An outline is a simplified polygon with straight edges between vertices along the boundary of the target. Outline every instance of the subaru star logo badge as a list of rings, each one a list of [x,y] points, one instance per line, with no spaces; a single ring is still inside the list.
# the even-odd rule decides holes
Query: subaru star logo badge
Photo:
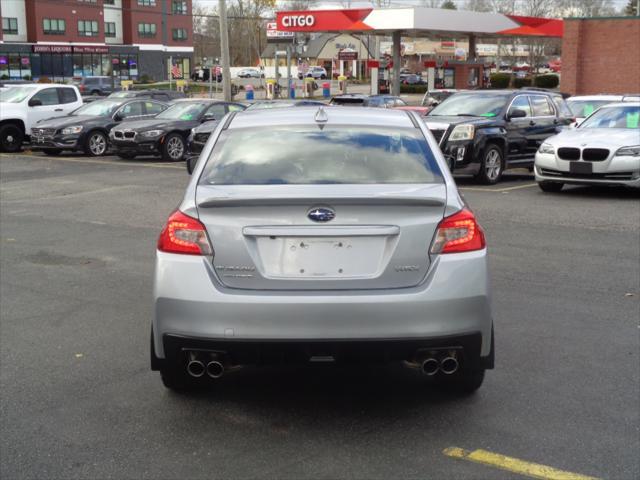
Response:
[[[327,222],[333,220],[335,217],[335,213],[332,209],[324,207],[314,207],[309,211],[307,215],[309,219],[315,222]]]

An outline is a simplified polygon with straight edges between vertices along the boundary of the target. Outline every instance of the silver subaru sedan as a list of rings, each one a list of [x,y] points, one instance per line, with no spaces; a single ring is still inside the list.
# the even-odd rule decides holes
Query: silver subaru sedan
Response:
[[[183,201],[168,219],[158,239],[154,290],[155,304],[151,348],[151,368],[160,371],[164,386],[178,391],[211,383],[237,367],[290,362],[403,362],[444,387],[467,393],[477,390],[494,362],[493,329],[484,232],[460,195],[434,138],[412,111],[312,106],[305,107],[229,113],[209,138],[194,168]]]

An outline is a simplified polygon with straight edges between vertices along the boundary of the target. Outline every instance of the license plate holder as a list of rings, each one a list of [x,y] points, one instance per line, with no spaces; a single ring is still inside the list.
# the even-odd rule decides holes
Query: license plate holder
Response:
[[[577,162],[570,162],[569,169],[570,173],[575,174],[588,175],[593,173],[593,165],[588,162],[581,162],[575,161]]]

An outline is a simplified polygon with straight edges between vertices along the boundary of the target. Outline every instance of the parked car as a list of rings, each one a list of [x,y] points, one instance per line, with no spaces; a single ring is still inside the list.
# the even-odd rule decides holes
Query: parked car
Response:
[[[28,141],[32,127],[41,120],[65,115],[82,106],[81,94],[76,87],[71,85],[45,84],[29,84],[27,85],[17,85],[5,91],[0,91],[0,151],[7,152],[15,152],[20,150],[24,140]]]
[[[73,77],[71,81],[73,85],[77,86],[81,94],[96,95],[105,96],[115,91],[112,77],[106,76],[87,76],[85,77]]]
[[[133,99],[121,98],[115,98],[96,101],[84,105],[70,114],[65,116],[42,121],[32,128],[31,135],[31,149],[40,150],[49,155],[57,155],[65,150],[76,151],[82,151],[89,156],[101,156],[106,154],[108,149],[108,137],[111,129],[125,120],[151,118],[168,108],[168,104],[148,98]]]
[[[132,159],[139,155],[148,155],[159,156],[168,161],[182,161],[185,155],[187,139],[192,129],[204,122],[218,120],[224,116],[236,104],[207,99],[184,99],[176,101],[167,109],[152,119],[127,122],[112,129],[110,133],[110,141],[116,150],[117,155],[126,159]]]
[[[205,122],[191,129],[191,132],[187,140],[187,149],[186,158],[197,157],[199,156],[210,135],[217,127],[220,121],[224,117],[221,117],[215,120]],[[238,103],[231,103],[227,105],[227,112],[241,111],[245,110],[248,106]]]
[[[459,173],[471,173],[480,181],[487,184],[498,183],[505,169],[519,167],[532,168],[536,151],[546,138],[555,134],[563,127],[573,122],[573,115],[560,94],[541,90],[480,90],[457,93],[430,111],[424,120],[444,153],[452,170]]]
[[[536,154],[535,161],[535,177],[540,188],[546,192],[559,192],[565,184],[618,185],[640,188],[640,102],[606,104],[598,109],[576,128],[564,130],[557,135],[546,139]]]
[[[250,104],[247,108],[251,110],[267,109],[278,108],[295,107],[306,106],[321,106],[326,105],[325,103],[320,101],[314,100],[260,100],[254,102]]]
[[[427,82],[424,81],[420,75],[414,74],[409,74],[402,78],[402,83],[406,85],[425,85]]]
[[[108,98],[122,99],[123,98],[139,98],[146,97],[165,102],[170,102],[170,101],[186,97],[185,93],[173,90],[149,89],[147,90],[123,90],[115,92],[109,95]]]
[[[237,73],[237,77],[242,78],[264,78],[264,72],[256,68],[244,68]]]
[[[484,232],[460,195],[443,157],[424,124],[411,113],[383,109],[339,108],[312,107],[238,112],[206,144],[180,205],[169,217],[157,241],[150,367],[159,371],[166,388],[181,390],[208,384],[238,366],[297,360],[304,362],[404,361],[434,380],[468,394],[481,386],[486,369],[493,368],[493,332]]]
[[[331,105],[364,106],[365,107],[392,108],[404,106],[407,106],[406,102],[399,98],[399,97],[386,94],[373,95],[353,94],[343,94],[334,96],[330,101]]]
[[[441,103],[452,95],[459,92],[464,90],[450,89],[434,89],[436,90],[427,91],[424,95],[421,101],[421,105],[427,107],[433,108]]]
[[[632,95],[617,95],[606,94],[602,95],[573,96],[566,99],[567,104],[573,113],[578,124],[600,107],[606,105],[613,103],[625,101],[640,101],[640,94]]]
[[[300,71],[298,74],[298,79],[303,79],[304,77],[316,79],[316,80],[321,79],[325,79],[329,77],[325,68],[320,66],[311,66],[304,75]]]

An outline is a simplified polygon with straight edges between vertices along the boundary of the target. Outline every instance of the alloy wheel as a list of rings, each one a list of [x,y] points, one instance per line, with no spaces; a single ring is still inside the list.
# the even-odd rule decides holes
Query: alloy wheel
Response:
[[[486,177],[490,179],[490,180],[494,180],[498,178],[500,174],[502,168],[502,164],[499,152],[495,150],[490,150],[487,154],[485,161],[485,165]]]
[[[184,150],[184,146],[182,140],[178,137],[174,137],[169,140],[167,147],[167,152],[170,158],[174,160],[178,160],[183,157]]]
[[[92,154],[96,156],[100,156],[103,155],[107,147],[107,143],[105,138],[102,134],[96,133],[90,137],[89,144],[89,148]]]

